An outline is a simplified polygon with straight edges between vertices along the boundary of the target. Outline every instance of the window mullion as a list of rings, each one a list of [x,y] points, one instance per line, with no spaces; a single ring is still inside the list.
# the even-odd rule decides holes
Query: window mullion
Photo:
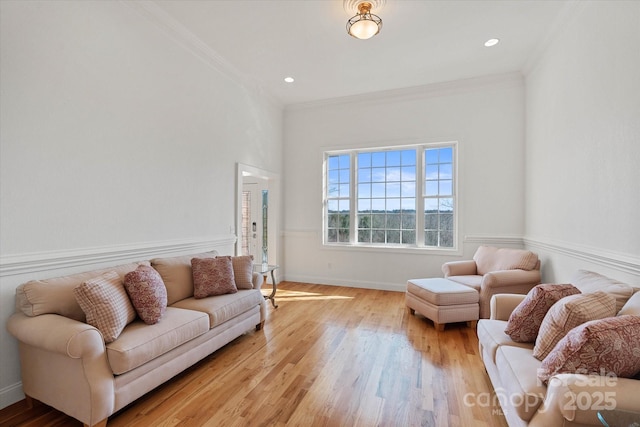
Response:
[[[356,244],[358,239],[357,238],[357,152],[351,152],[350,155],[350,221],[350,244]]]
[[[424,224],[425,226],[424,217],[424,196],[425,170],[424,151],[424,147],[422,146],[417,149],[416,158],[416,226],[416,247],[424,247],[425,238],[424,237]]]

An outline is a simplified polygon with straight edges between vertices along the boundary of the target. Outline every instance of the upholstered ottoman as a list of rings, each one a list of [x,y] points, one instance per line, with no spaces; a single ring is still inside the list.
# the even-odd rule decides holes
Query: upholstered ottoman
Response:
[[[412,315],[417,311],[434,322],[435,330],[442,331],[446,323],[463,322],[468,322],[469,327],[474,328],[479,317],[479,293],[474,289],[450,280],[441,278],[429,278],[427,279],[412,279],[408,281],[405,297],[406,304]]]

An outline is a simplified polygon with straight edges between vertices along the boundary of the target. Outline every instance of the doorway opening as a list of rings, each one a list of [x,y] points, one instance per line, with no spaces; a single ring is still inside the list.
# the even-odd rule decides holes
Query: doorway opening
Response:
[[[277,245],[278,191],[278,175],[273,173],[250,166],[238,163],[237,178],[237,211],[236,228],[237,232],[236,255],[254,255],[254,262],[266,265],[274,265],[278,263]]]

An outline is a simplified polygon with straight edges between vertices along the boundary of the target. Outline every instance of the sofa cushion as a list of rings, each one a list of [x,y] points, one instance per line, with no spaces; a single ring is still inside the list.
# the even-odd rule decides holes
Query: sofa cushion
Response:
[[[560,373],[574,373],[612,376],[630,378],[640,372],[640,316],[625,315],[590,321],[571,330],[542,362],[538,376],[545,384],[551,376]]]
[[[614,296],[616,300],[616,311],[617,313],[634,293],[634,288],[629,285],[594,272],[583,270],[578,270],[573,276],[570,282],[583,293],[592,293],[598,291],[602,291]]]
[[[136,312],[130,301],[124,288],[122,280],[116,272],[109,272],[88,280],[73,290],[78,303],[85,313],[87,323],[97,328],[103,336],[105,343],[110,343],[118,337],[126,325],[134,320],[136,316]]]
[[[504,332],[517,342],[535,342],[541,324],[546,314],[553,304],[562,298],[571,295],[578,294],[581,292],[571,284],[542,284],[536,286],[530,290],[524,300],[514,309],[509,318],[507,326]]]
[[[173,307],[197,311],[205,313],[209,315],[210,328],[213,328],[241,314],[254,307],[264,304],[264,298],[259,289],[252,289],[250,290],[238,290],[236,294],[228,294],[199,299],[193,297],[182,300],[174,304]]]
[[[151,264],[160,274],[167,289],[167,295],[168,305],[171,305],[177,301],[193,296],[193,277],[192,272],[191,259],[195,257],[200,258],[214,258],[219,254],[215,251],[204,253],[173,257],[152,259]]]
[[[206,258],[205,259],[195,258],[191,259],[193,273],[194,291],[194,296],[196,299],[219,295],[237,293],[237,288],[235,284],[233,269],[231,257],[227,256],[226,257]]]
[[[114,374],[118,375],[132,370],[198,336],[209,330],[209,320],[206,314],[197,311],[185,310],[173,307],[167,307],[165,314],[157,324],[149,325],[137,320],[127,326],[118,339],[107,345],[107,354],[109,363]]]
[[[506,248],[499,248],[488,246],[480,246],[472,258],[476,262],[478,275],[483,275],[492,271],[520,269],[529,271],[534,269],[539,259],[535,253],[525,250]]]
[[[616,313],[615,306],[616,302],[614,297],[603,292],[598,291],[593,293],[573,295],[565,297],[560,300],[550,308],[541,325],[536,341],[533,352],[534,357],[543,360],[553,349],[556,345],[571,329],[588,321],[614,316]]]
[[[480,319],[477,325],[477,334],[479,342],[483,349],[485,354],[491,356],[491,362],[495,364],[495,360],[497,349],[501,346],[511,346],[533,350],[533,343],[521,343],[513,341],[504,331],[507,322],[502,320]]]
[[[236,256],[231,258],[233,268],[235,284],[238,289],[253,289],[253,258],[252,254],[247,256]]]
[[[640,316],[640,292],[635,292],[635,294],[629,299],[618,313],[619,316],[624,315],[631,315]]]
[[[60,277],[42,280],[33,280],[18,286],[16,290],[16,311],[21,311],[26,315],[31,317],[43,314],[58,314],[76,320],[85,322],[86,318],[74,295],[74,289],[86,281],[90,279],[114,270],[122,279],[126,273],[134,270],[140,265],[149,265],[148,261],[138,263],[132,263]]]
[[[167,295],[166,288],[159,273],[150,266],[139,266],[137,269],[126,274],[124,280],[124,286],[138,315],[145,323],[150,324],[157,323],[164,313],[167,305]]]
[[[505,394],[501,398],[508,399],[509,404],[503,407],[513,407],[517,414],[522,420],[527,421],[531,419],[545,399],[546,391],[546,387],[538,381],[537,372],[541,365],[540,361],[533,357],[531,350],[525,348],[521,348],[509,346],[503,346],[498,349],[496,356],[496,364],[499,368],[500,383],[504,389],[503,391],[496,390],[497,394]]]

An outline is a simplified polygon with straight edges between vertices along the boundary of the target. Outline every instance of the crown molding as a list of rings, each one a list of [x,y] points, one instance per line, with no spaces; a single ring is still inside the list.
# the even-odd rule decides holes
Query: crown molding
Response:
[[[234,83],[265,99],[276,107],[283,108],[283,104],[255,81],[242,73],[206,43],[158,5],[155,0],[138,0],[134,1],[120,0],[121,3],[135,10],[138,14],[147,19],[187,51]]]
[[[391,101],[407,100],[425,98],[430,98],[461,93],[470,92],[477,89],[502,84],[512,84],[520,86],[524,86],[524,77],[519,71],[513,72],[494,74],[478,77],[435,83],[430,84],[355,95],[287,105],[283,108],[287,111],[301,110],[358,103],[365,103],[369,104],[377,102],[385,103]]]
[[[232,246],[236,241],[236,235],[218,235],[207,239],[192,239],[142,243],[60,251],[53,251],[0,256],[0,277],[64,268],[109,262],[114,262],[149,259],[154,257],[181,252],[194,253]]]
[[[568,0],[564,5],[552,23],[549,30],[535,48],[533,52],[527,59],[522,69],[523,76],[528,76],[539,64],[545,53],[551,45],[567,27],[569,23],[577,14],[581,10],[585,7],[586,2],[579,0]]]

